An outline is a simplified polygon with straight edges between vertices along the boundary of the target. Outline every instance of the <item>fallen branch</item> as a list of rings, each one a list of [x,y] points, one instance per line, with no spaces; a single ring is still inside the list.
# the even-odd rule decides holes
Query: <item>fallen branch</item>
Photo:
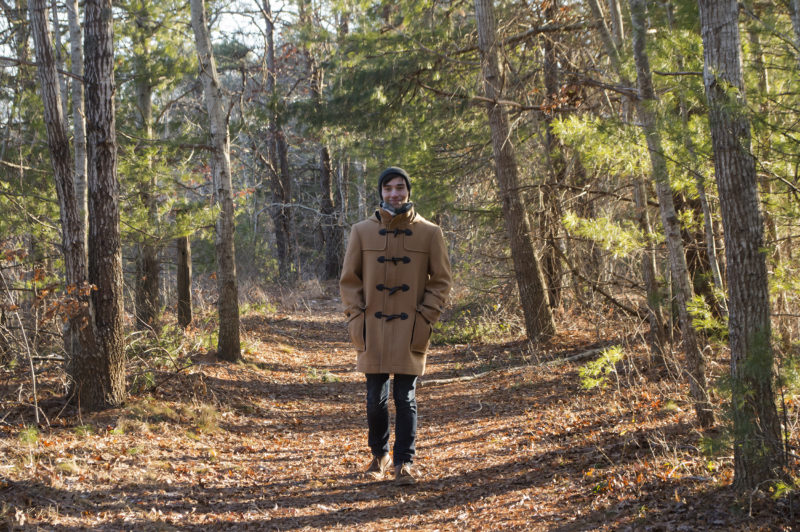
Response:
[[[518,373],[530,368],[539,367],[555,366],[591,357],[607,349],[612,344],[588,350],[566,358],[558,358],[544,362],[529,364],[507,368],[499,368],[475,374],[443,379],[422,380],[421,383],[428,384],[446,384],[456,382],[465,382],[481,378],[490,374],[503,371],[511,373]]]

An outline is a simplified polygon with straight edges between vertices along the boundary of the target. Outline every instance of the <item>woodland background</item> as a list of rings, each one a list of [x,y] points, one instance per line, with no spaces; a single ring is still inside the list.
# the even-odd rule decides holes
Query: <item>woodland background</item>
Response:
[[[313,301],[334,297],[349,226],[375,211],[379,170],[399,164],[412,175],[412,198],[421,214],[443,226],[456,278],[452,301],[433,337],[442,350],[515,342],[514,353],[550,353],[581,323],[585,356],[573,373],[585,390],[608,390],[614,376],[642,372],[669,383],[663,402],[684,401],[693,413],[693,460],[715,460],[740,498],[762,491],[775,497],[774,512],[796,512],[800,370],[800,151],[798,147],[800,1],[735,2],[626,0],[458,1],[211,1],[0,1],[0,361],[4,382],[0,419],[6,444],[23,458],[0,471],[12,483],[31,473],[25,458],[54,426],[53,412],[79,428],[81,413],[119,408],[154,396],[170,374],[181,374],[203,355],[232,363],[260,357],[247,317],[324,313]]]

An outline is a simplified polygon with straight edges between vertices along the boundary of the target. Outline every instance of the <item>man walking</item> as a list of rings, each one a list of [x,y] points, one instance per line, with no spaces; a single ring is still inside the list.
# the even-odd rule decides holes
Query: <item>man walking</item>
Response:
[[[398,484],[412,484],[416,482],[411,466],[415,453],[417,423],[416,382],[424,372],[432,324],[436,322],[444,308],[451,285],[450,262],[441,229],[416,213],[410,200],[411,184],[407,172],[400,167],[388,167],[378,177],[378,192],[381,199],[380,207],[373,216],[353,226],[346,252],[340,282],[341,296],[351,340],[357,351],[357,369],[366,375],[367,399],[368,441],[373,457],[367,472],[375,478],[382,478],[389,465],[389,442],[390,430],[388,400],[390,375],[394,375],[392,387],[396,413],[395,434],[393,453],[395,480]]]

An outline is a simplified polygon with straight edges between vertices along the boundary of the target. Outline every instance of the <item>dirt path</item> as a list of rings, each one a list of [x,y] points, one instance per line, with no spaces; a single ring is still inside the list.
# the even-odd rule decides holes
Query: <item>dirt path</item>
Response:
[[[549,345],[549,354],[530,355],[522,341],[491,345],[435,347],[418,392],[420,419],[416,465],[422,478],[416,487],[397,487],[390,481],[369,481],[360,474],[368,463],[362,376],[353,372],[353,358],[339,314],[325,301],[314,310],[267,318],[253,314],[244,319],[246,365],[201,363],[157,388],[152,398],[134,397],[127,408],[79,420],[63,418],[35,442],[23,446],[19,427],[5,428],[0,444],[4,459],[0,473],[1,514],[10,528],[134,530],[215,529],[289,530],[304,529],[414,530],[497,529],[542,530],[605,530],[790,529],[787,506],[756,499],[751,506],[737,503],[729,492],[730,460],[704,458],[695,450],[699,439],[680,391],[641,374],[604,390],[581,391],[576,364],[537,366],[537,360],[572,354],[598,345],[574,331]],[[436,384],[429,381],[487,371],[482,378]]]

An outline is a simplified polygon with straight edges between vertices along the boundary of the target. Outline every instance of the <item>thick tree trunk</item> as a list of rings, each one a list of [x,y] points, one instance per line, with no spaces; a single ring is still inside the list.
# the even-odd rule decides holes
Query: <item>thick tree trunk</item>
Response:
[[[782,446],[780,424],[775,403],[769,297],[766,262],[764,251],[764,229],[759,204],[754,160],[750,152],[750,125],[746,114],[740,110],[746,108],[740,53],[740,38],[738,24],[738,4],[736,0],[699,0],[701,31],[704,48],[704,81],[710,114],[710,127],[726,249],[729,298],[729,335],[731,354],[732,400],[734,430],[734,486],[743,494],[782,476]]]
[[[227,119],[223,106],[221,90],[210,39],[204,0],[191,0],[192,26],[194,31],[198,53],[206,106],[209,117],[211,143],[213,148],[212,169],[216,202],[220,208],[216,225],[215,246],[218,269],[217,273],[218,293],[219,330],[217,357],[227,361],[238,361],[241,357],[239,325],[238,288],[235,257],[234,238],[234,210],[230,161],[230,143]]]
[[[73,179],[73,163],[69,143],[65,118],[62,110],[56,70],[47,22],[45,0],[30,0],[29,7],[32,34],[34,38],[45,121],[62,224],[62,249],[65,265],[65,280],[67,291],[77,300],[76,311],[71,313],[63,331],[65,350],[67,354],[67,371],[71,378],[70,387],[72,391],[85,389],[85,381],[90,376],[84,376],[83,371],[90,369],[82,367],[80,361],[92,356],[97,349],[87,280],[88,270],[85,252],[85,243],[81,218],[77,205]],[[92,407],[92,403],[82,405]]]
[[[81,407],[93,408],[120,405],[126,399],[123,333],[123,289],[119,207],[119,187],[116,172],[116,143],[114,97],[115,92],[112,13],[111,0],[87,0],[85,6],[85,44],[86,120],[87,124],[89,216],[89,281],[97,288],[92,294],[100,350],[80,356],[77,372],[76,384]]]
[[[556,332],[542,270],[534,250],[528,216],[519,190],[516,157],[507,113],[499,103],[488,103],[487,108],[491,132],[495,165],[495,172],[502,204],[506,228],[509,235],[514,266],[528,338],[533,341],[547,339]],[[496,23],[491,0],[476,0],[475,5],[485,94],[488,99],[495,102],[501,99],[503,80],[500,64],[496,32]]]
[[[192,295],[191,291],[192,277],[191,249],[189,236],[183,236],[176,239],[177,259],[177,319],[180,326],[184,328],[188,326],[192,321]]]
[[[74,149],[74,164],[75,168],[74,181],[75,195],[83,240],[85,260],[88,261],[87,239],[88,229],[87,161],[86,130],[84,107],[84,84],[73,80],[71,84],[73,119]],[[82,78],[84,74],[84,67],[82,43],[83,37],[80,22],[78,0],[66,0],[70,40],[71,71],[76,76]]]
[[[703,427],[711,427],[714,422],[713,411],[709,401],[706,381],[704,356],[698,344],[696,332],[689,315],[687,305],[692,296],[692,292],[681,235],[681,228],[674,206],[670,183],[655,111],[656,98],[652,83],[652,77],[645,47],[645,0],[629,0],[630,5],[633,39],[633,52],[637,70],[637,84],[640,97],[636,104],[637,110],[647,142],[652,168],[652,173],[659,202],[674,285],[675,296],[687,365],[690,390],[699,423]]]

